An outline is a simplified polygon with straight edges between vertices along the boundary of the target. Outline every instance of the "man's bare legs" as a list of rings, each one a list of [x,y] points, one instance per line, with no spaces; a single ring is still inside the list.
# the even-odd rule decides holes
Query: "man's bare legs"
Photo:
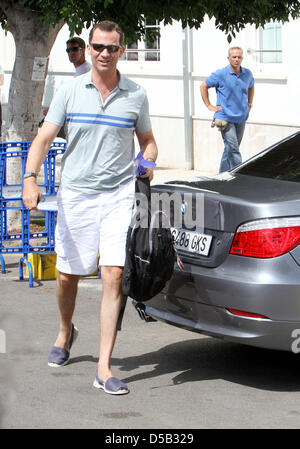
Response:
[[[113,376],[111,369],[111,358],[117,333],[116,327],[122,300],[122,293],[121,284],[123,268],[121,267],[107,267],[103,266],[101,268],[102,290],[103,288],[100,313],[100,346],[98,366],[98,376],[104,383],[109,378]]]
[[[70,337],[72,326],[72,319],[75,307],[78,282],[81,276],[74,275],[58,272],[57,276],[56,287],[56,292],[60,316],[60,330],[54,345],[55,346],[68,350],[68,345]]]
[[[117,332],[116,327],[123,295],[121,285],[123,267],[101,267],[102,291],[102,297],[100,311],[100,344],[98,368],[98,376],[104,382],[109,378],[114,376],[111,370],[111,358],[116,338]],[[57,298],[60,316],[60,330],[54,345],[68,350],[68,344],[70,336],[72,324],[72,319],[75,307],[78,283],[80,276],[67,274],[58,272],[56,286]]]

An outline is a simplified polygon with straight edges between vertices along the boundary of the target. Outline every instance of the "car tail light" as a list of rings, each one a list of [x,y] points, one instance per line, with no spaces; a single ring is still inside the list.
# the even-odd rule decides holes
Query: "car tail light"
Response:
[[[270,258],[277,257],[290,251],[300,244],[300,217],[287,217],[289,218],[267,219],[254,221],[241,225],[237,230],[230,250],[230,254],[250,257],[263,258]]]
[[[263,319],[269,319],[269,318],[263,315],[255,313],[243,311],[235,309],[231,309],[225,309],[228,310],[231,314],[235,315],[248,318]]]

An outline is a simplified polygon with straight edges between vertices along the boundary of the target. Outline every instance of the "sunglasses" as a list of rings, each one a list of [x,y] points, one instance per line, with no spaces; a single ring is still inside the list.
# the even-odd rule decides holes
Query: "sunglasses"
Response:
[[[102,52],[105,48],[110,53],[116,53],[121,47],[118,45],[107,45],[95,43],[90,43],[94,50],[98,52]]]
[[[74,46],[72,47],[68,47],[66,50],[67,54],[68,53],[72,51],[77,51],[82,50],[82,48],[78,46]]]

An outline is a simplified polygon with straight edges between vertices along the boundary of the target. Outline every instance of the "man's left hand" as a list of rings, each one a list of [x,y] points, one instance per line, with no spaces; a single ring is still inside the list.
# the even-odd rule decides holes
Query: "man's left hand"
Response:
[[[150,183],[153,179],[154,175],[154,170],[151,168],[146,168],[146,172],[145,174],[140,176],[142,178],[147,178],[148,176]]]

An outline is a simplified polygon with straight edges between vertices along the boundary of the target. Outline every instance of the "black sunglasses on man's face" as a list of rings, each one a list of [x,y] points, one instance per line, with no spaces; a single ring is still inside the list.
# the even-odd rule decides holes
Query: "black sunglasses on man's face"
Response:
[[[82,48],[78,46],[71,46],[73,47],[68,47],[66,50],[67,54],[68,53],[72,51],[76,51],[74,52],[81,50],[82,50]]]
[[[90,43],[90,47],[91,45],[95,51],[100,52],[102,52],[105,48],[110,53],[115,53],[122,47],[118,45],[107,45],[95,43]]]

